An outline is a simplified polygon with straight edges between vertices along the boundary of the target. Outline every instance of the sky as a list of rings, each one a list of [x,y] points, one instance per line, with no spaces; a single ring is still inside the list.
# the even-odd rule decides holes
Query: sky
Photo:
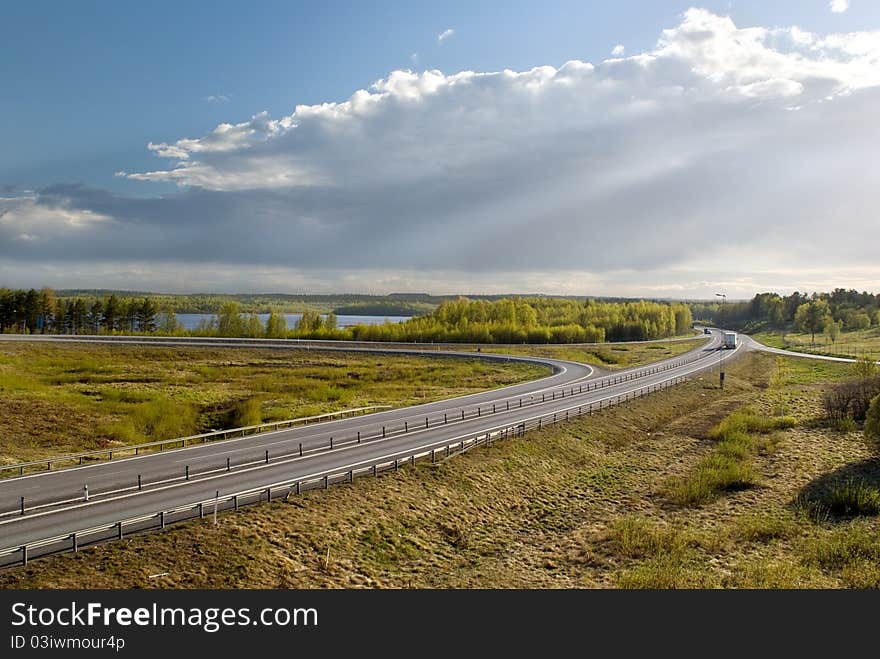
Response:
[[[696,5],[674,1],[369,3],[219,2],[0,2],[0,286],[127,289],[172,292],[531,293],[689,298],[745,298],[761,291],[880,290],[879,153],[880,141],[880,4],[873,0],[707,1]]]

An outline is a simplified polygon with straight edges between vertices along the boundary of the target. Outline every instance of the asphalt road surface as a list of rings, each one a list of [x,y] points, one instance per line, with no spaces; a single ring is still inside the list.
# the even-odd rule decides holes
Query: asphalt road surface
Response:
[[[461,357],[533,362],[548,365],[554,374],[532,382],[431,403],[178,449],[0,480],[0,549],[19,547],[95,527],[209,499],[221,494],[263,488],[288,481],[314,479],[329,474],[337,474],[422,450],[438,449],[496,428],[514,428],[539,416],[592,405],[598,406],[675,379],[718,368],[719,362],[735,356],[748,346],[761,349],[760,343],[744,341],[736,351],[718,351],[723,333],[714,330],[706,342],[696,342],[694,351],[660,362],[607,375],[588,365],[551,359],[453,352],[434,349],[380,349],[355,346],[320,346],[320,350],[413,354],[452,358]],[[9,340],[100,341],[115,343],[313,349],[312,345],[279,341],[154,339],[91,337],[16,337]],[[21,498],[25,498],[26,514],[20,514]]]

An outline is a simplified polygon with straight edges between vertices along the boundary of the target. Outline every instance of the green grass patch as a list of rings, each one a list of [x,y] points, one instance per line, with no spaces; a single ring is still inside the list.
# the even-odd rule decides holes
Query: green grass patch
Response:
[[[666,488],[666,497],[677,505],[692,507],[703,505],[717,499],[724,493],[746,489],[753,486],[757,479],[752,463],[752,456],[758,452],[768,452],[773,446],[766,440],[758,440],[750,433],[767,434],[782,429],[794,427],[798,421],[793,417],[760,417],[749,409],[733,412],[708,432],[708,437],[718,442],[713,451],[697,463],[688,475],[671,479]]]

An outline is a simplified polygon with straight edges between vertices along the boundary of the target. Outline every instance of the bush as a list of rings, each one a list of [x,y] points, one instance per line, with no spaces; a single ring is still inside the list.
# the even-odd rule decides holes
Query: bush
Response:
[[[872,399],[866,415],[864,430],[866,438],[873,444],[875,448],[880,448],[880,393]]]
[[[191,405],[163,398],[143,403],[136,406],[132,415],[132,421],[136,429],[145,436],[152,440],[171,439],[194,434],[196,430],[197,413]]]
[[[238,402],[235,406],[232,416],[232,422],[235,427],[241,427],[257,425],[263,422],[262,411],[262,405],[260,400],[256,398],[252,398]]]
[[[858,421],[865,420],[873,398],[880,395],[880,377],[873,377],[834,384],[823,393],[822,404],[828,419],[834,421],[850,417]]]
[[[834,488],[827,497],[827,504],[829,512],[835,516],[850,517],[865,515],[880,515],[880,489],[863,480],[850,480],[845,483]]]

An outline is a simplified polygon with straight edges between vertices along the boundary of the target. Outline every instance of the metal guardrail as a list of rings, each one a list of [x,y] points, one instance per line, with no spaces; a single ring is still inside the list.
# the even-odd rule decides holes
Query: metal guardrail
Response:
[[[114,447],[52,457],[28,462],[0,465],[0,479],[5,472],[18,471],[19,476],[24,475],[26,469],[31,470],[46,465],[44,471],[51,471],[53,464],[72,462],[82,465],[84,460],[100,459],[102,455],[107,455],[109,460],[126,453],[137,455],[142,451],[157,447],[162,451],[167,447],[182,448],[192,443],[206,444],[208,440],[215,441],[261,433],[268,429],[277,429],[293,427],[299,424],[305,425],[312,421],[318,422],[325,419],[379,409],[392,409],[387,405],[374,405],[313,416],[216,431],[178,438]],[[658,365],[637,368],[614,375],[605,376],[587,383],[586,390],[582,384],[577,387],[577,393],[583,393],[633,380],[637,378],[678,367],[713,354],[700,351],[691,356]],[[552,401],[558,394],[564,398],[568,390],[569,395],[575,395],[575,387],[569,386],[550,392]],[[493,414],[497,403],[506,403],[509,411],[509,401],[519,399],[518,405],[522,407],[522,397],[513,396],[500,398],[493,402]],[[476,409],[476,416],[481,415],[482,409],[479,405]],[[546,392],[542,394],[541,402],[546,402]]]
[[[142,490],[152,487],[204,477],[223,472],[237,471],[259,465],[275,464],[306,455],[314,455],[354,444],[382,440],[441,425],[448,425],[476,418],[528,407],[559,399],[571,398],[685,365],[691,362],[708,357],[715,353],[707,352],[671,362],[635,369],[631,371],[586,382],[541,392],[525,396],[505,397],[470,407],[464,406],[454,414],[444,411],[441,415],[402,419],[398,426],[383,425],[371,436],[359,430],[347,438],[328,434],[327,443],[317,446],[307,446],[302,442],[290,453],[270,453],[267,449],[259,459],[233,463],[227,456],[224,463],[196,472],[187,465],[175,473],[158,477],[148,482],[139,474],[131,483],[111,490],[91,491],[90,498],[104,497]],[[0,512],[0,518],[11,516],[23,516],[36,511],[87,500],[84,493],[66,499],[42,500],[21,496],[17,508]],[[318,419],[337,414],[360,411],[373,408],[355,408],[316,417],[308,417],[294,421]],[[289,423],[285,421],[217,432],[224,433]],[[173,444],[204,436],[198,435],[188,438],[165,440],[154,444]],[[45,460],[32,464],[43,465]]]
[[[377,476],[386,471],[396,471],[404,464],[426,459],[436,462],[438,455],[445,458],[461,454],[478,446],[488,446],[494,441],[523,436],[528,430],[541,428],[579,416],[587,415],[664,390],[689,379],[689,373],[666,379],[630,392],[611,396],[589,403],[574,404],[561,410],[527,418],[514,424],[504,423],[476,434],[442,440],[413,450],[394,452],[374,460],[350,465],[345,469],[333,469],[250,489],[242,490],[220,496],[219,489],[215,497],[101,525],[82,529],[19,546],[0,549],[0,567],[26,565],[31,558],[69,551],[76,552],[81,548],[153,529],[163,529],[169,524],[204,518],[208,513],[216,516],[218,511],[237,510],[241,507],[275,499],[285,499],[311,489],[325,489],[332,485],[351,482],[357,477],[367,475]]]
[[[277,430],[283,428],[295,427],[300,424],[305,425],[312,421],[318,422],[338,416],[342,417],[378,409],[391,409],[391,405],[373,405],[316,415],[210,432],[177,438],[114,447],[52,457],[42,460],[0,465],[0,473],[7,471],[18,471],[20,476],[24,474],[25,469],[46,465],[46,471],[51,471],[52,465],[64,462],[77,461],[81,465],[84,459],[94,459],[106,454],[111,461],[113,456],[133,452],[137,456],[143,450],[159,447],[160,452],[167,447],[183,448],[192,443],[204,444],[209,441],[219,441],[234,437],[242,437],[263,432],[270,429]]]

